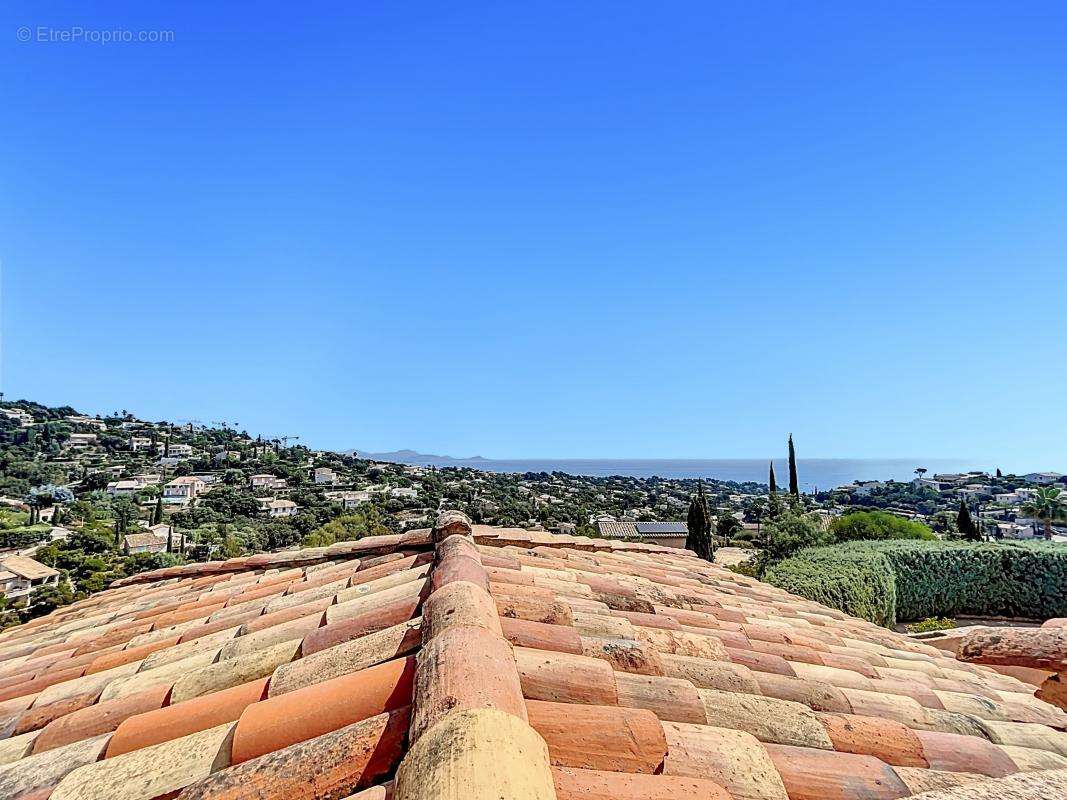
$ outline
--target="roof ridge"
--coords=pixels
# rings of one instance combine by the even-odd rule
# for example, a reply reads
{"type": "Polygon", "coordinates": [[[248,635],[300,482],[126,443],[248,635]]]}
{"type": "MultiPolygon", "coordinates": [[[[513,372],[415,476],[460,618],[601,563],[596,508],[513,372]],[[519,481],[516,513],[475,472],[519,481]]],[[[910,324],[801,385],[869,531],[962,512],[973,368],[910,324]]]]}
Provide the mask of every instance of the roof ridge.
{"type": "MultiPolygon", "coordinates": [[[[409,530],[402,534],[373,535],[356,540],[340,541],[328,546],[300,548],[213,561],[197,562],[138,573],[112,582],[110,588],[177,578],[240,572],[251,569],[292,567],[362,556],[371,556],[405,550],[419,551],[432,549],[431,528],[409,530]]],[[[631,550],[683,554],[687,551],[665,546],[598,538],[566,535],[515,528],[493,528],[489,526],[471,524],[471,534],[476,543],[503,547],[511,545],[527,547],[543,546],[593,551],[614,551],[631,550]]]]}
{"type": "Polygon", "coordinates": [[[519,672],[512,647],[503,634],[496,604],[489,592],[489,578],[476,545],[470,520],[461,512],[443,512],[431,532],[437,558],[431,573],[431,593],[423,605],[423,642],[417,657],[408,752],[396,770],[396,800],[431,800],[441,796],[446,786],[473,800],[507,797],[552,800],[556,798],[547,745],[529,724],[519,672]]]}

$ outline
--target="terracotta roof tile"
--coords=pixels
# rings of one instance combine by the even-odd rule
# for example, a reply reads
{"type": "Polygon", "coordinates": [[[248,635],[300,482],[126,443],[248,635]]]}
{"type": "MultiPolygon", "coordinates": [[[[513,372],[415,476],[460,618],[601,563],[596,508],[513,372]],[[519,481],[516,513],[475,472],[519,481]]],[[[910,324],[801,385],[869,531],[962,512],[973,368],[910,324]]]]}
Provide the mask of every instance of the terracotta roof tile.
{"type": "Polygon", "coordinates": [[[1052,800],[1067,759],[1067,713],[1034,697],[1035,686],[1001,674],[668,548],[468,525],[461,515],[446,511],[438,528],[329,546],[177,567],[139,576],[26,625],[0,633],[0,797],[152,798],[179,792],[182,798],[296,798],[300,800],[428,800],[440,797],[612,800],[670,797],[746,800],[866,799],[911,796],[924,791],[981,793],[992,782],[1029,774],[1052,800]]]}

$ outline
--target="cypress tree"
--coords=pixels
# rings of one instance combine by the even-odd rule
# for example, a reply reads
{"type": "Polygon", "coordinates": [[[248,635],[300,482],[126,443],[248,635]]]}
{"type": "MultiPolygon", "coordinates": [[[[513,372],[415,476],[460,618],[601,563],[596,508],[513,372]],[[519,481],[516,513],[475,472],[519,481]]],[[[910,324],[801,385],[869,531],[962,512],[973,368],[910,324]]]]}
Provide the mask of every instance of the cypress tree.
{"type": "Polygon", "coordinates": [[[769,493],[773,498],[777,493],[777,487],[774,469],[773,460],[771,460],[769,468],[769,493]]]}
{"type": "Polygon", "coordinates": [[[998,479],[1003,477],[1002,472],[1000,468],[996,468],[996,478],[998,478],[998,479]]]}
{"type": "Polygon", "coordinates": [[[957,526],[961,537],[967,540],[973,541],[977,541],[981,540],[981,535],[970,514],[969,509],[963,499],[961,499],[957,516],[957,526]]]}
{"type": "Polygon", "coordinates": [[[791,433],[788,438],[788,454],[789,476],[789,488],[790,494],[794,497],[799,497],[799,489],[796,460],[794,445],[791,433]]]}
{"type": "Polygon", "coordinates": [[[163,506],[162,495],[160,495],[157,500],[152,517],[152,524],[157,525],[161,523],[163,519],[163,506]]]}
{"type": "Polygon", "coordinates": [[[705,560],[712,561],[714,554],[714,546],[711,534],[711,519],[701,481],[698,485],[698,494],[692,498],[687,517],[687,525],[688,533],[686,543],[686,548],[692,551],[705,560]]]}

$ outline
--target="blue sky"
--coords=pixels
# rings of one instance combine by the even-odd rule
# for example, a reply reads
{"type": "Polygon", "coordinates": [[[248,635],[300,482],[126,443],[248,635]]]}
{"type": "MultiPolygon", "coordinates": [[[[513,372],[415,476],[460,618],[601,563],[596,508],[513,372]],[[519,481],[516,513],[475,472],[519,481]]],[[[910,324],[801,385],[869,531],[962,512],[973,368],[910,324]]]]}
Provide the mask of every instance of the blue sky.
{"type": "Polygon", "coordinates": [[[253,432],[297,434],[315,446],[511,457],[756,457],[779,453],[790,430],[807,457],[976,457],[1014,469],[1067,469],[1067,280],[1067,10],[1060,3],[476,3],[363,2],[305,5],[12,3],[0,9],[0,256],[3,260],[3,387],[7,395],[101,412],[125,407],[145,417],[236,421],[253,432]],[[38,41],[75,25],[87,30],[170,30],[170,43],[38,41]]]}

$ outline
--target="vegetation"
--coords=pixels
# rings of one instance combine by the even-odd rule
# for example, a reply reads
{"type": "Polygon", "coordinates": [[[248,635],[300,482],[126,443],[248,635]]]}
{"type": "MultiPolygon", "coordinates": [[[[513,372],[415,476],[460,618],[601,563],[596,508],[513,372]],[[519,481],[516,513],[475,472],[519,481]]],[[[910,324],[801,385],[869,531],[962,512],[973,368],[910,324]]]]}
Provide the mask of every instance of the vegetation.
{"type": "Polygon", "coordinates": [[[711,532],[712,524],[707,501],[702,482],[698,484],[698,491],[691,501],[687,517],[688,536],[686,542],[686,547],[705,560],[710,561],[714,560],[714,544],[711,532]]]}
{"type": "Polygon", "coordinates": [[[791,432],[788,438],[788,454],[789,476],[789,492],[795,498],[799,498],[799,488],[795,450],[791,432]]]}
{"type": "Polygon", "coordinates": [[[915,623],[908,624],[906,627],[910,633],[920,633],[951,629],[957,627],[953,621],[946,618],[942,618],[930,617],[915,623]]]}
{"type": "Polygon", "coordinates": [[[1043,523],[1045,540],[1052,540],[1052,523],[1067,519],[1067,498],[1059,488],[1049,487],[1043,487],[1035,490],[1035,496],[1022,506],[1022,512],[1043,523]]]}
{"type": "Polygon", "coordinates": [[[839,542],[873,540],[910,539],[937,540],[937,536],[931,529],[921,523],[882,511],[856,511],[833,519],[830,524],[830,532],[835,540],[839,542]]]}
{"type": "Polygon", "coordinates": [[[977,525],[973,521],[968,507],[962,498],[959,502],[959,508],[956,520],[956,525],[959,535],[964,539],[970,541],[981,541],[982,537],[977,525]]]}
{"type": "Polygon", "coordinates": [[[938,617],[976,616],[1041,620],[1067,615],[1067,549],[1044,543],[991,543],[901,541],[857,542],[808,549],[767,569],[764,579],[785,589],[881,624],[938,617]],[[868,585],[878,587],[872,596],[868,585]]]}
{"type": "Polygon", "coordinates": [[[819,547],[806,550],[769,568],[763,575],[763,579],[788,591],[884,626],[892,625],[896,618],[896,599],[895,574],[887,558],[880,553],[839,547],[819,547]]]}

